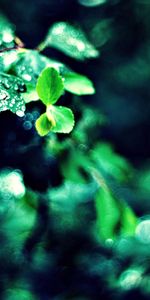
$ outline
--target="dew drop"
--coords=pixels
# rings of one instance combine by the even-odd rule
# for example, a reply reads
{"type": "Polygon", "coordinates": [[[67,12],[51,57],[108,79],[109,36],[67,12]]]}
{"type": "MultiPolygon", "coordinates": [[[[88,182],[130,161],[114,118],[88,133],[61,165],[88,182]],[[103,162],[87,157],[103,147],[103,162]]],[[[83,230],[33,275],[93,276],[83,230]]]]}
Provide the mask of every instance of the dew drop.
{"type": "Polygon", "coordinates": [[[32,77],[28,74],[24,74],[23,73],[22,78],[27,81],[31,81],[32,77]]]}
{"type": "Polygon", "coordinates": [[[34,118],[32,114],[30,113],[26,113],[26,120],[32,122],[34,118]]]}
{"type": "Polygon", "coordinates": [[[26,91],[26,87],[25,84],[19,84],[18,87],[18,91],[21,92],[25,92],[26,91]]]}
{"type": "Polygon", "coordinates": [[[29,121],[25,121],[23,124],[24,129],[26,130],[30,130],[32,127],[32,123],[29,121]]]}
{"type": "Polygon", "coordinates": [[[16,82],[14,85],[14,90],[17,91],[18,91],[18,84],[16,82]]]}
{"type": "Polygon", "coordinates": [[[24,115],[24,111],[20,110],[16,111],[16,113],[19,117],[23,117],[24,115]]]}
{"type": "Polygon", "coordinates": [[[1,90],[0,95],[0,100],[10,99],[9,98],[9,94],[5,91],[1,90]]]}
{"type": "Polygon", "coordinates": [[[6,78],[4,78],[2,82],[3,86],[7,89],[10,89],[10,84],[8,79],[6,78]]]}

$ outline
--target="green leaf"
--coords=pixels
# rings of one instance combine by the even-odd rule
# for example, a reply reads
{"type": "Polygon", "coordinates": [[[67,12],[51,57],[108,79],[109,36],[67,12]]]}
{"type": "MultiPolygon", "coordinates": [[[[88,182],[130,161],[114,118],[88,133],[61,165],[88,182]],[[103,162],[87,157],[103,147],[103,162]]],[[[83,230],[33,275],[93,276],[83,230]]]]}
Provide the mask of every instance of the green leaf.
{"type": "Polygon", "coordinates": [[[132,210],[126,203],[122,203],[122,207],[121,222],[121,234],[125,236],[128,235],[134,235],[135,233],[136,228],[138,223],[137,218],[133,211],[132,210]]]}
{"type": "Polygon", "coordinates": [[[59,63],[56,62],[51,60],[45,56],[37,52],[39,51],[33,50],[29,50],[25,49],[24,52],[22,49],[20,53],[18,53],[18,57],[17,62],[15,60],[15,62],[11,69],[11,72],[15,75],[19,77],[24,80],[26,84],[31,84],[35,87],[39,75],[46,66],[54,66],[59,69],[59,63]]]}
{"type": "Polygon", "coordinates": [[[53,60],[50,59],[43,55],[42,55],[35,50],[25,50],[25,51],[18,53],[17,60],[15,60],[15,56],[11,58],[14,59],[14,63],[11,67],[11,73],[12,73],[20,78],[25,82],[27,89],[27,90],[24,96],[27,103],[31,101],[38,100],[39,98],[35,90],[36,90],[36,86],[37,80],[39,76],[43,69],[47,67],[47,66],[52,67],[59,71],[59,70],[64,68],[64,65],[57,61],[53,60]]]}
{"type": "Polygon", "coordinates": [[[40,75],[38,79],[36,89],[39,96],[39,97],[46,106],[49,105],[56,103],[59,98],[62,94],[64,89],[63,80],[61,76],[59,74],[56,69],[48,67],[49,68],[44,69],[40,75]]]}
{"type": "Polygon", "coordinates": [[[94,150],[91,151],[91,157],[93,161],[97,164],[97,166],[107,174],[111,176],[117,180],[119,182],[126,182],[130,177],[132,173],[132,169],[128,161],[123,157],[116,153],[115,152],[110,144],[104,143],[99,143],[95,146],[94,150]]]}
{"type": "Polygon", "coordinates": [[[91,7],[93,7],[104,4],[104,2],[105,4],[107,0],[79,0],[78,2],[84,6],[91,7]]]}
{"type": "Polygon", "coordinates": [[[58,61],[50,59],[43,55],[42,55],[35,50],[25,50],[24,52],[16,53],[16,51],[11,51],[7,53],[3,53],[0,61],[1,69],[6,71],[10,69],[11,73],[20,78],[25,82],[27,89],[26,93],[23,96],[26,102],[27,103],[33,101],[35,101],[39,99],[37,92],[35,91],[36,87],[37,80],[40,74],[46,67],[50,67],[56,69],[64,79],[64,88],[68,91],[74,94],[80,95],[93,94],[95,91],[92,83],[87,77],[77,73],[73,72],[67,67],[63,64],[58,61]]]}
{"type": "Polygon", "coordinates": [[[81,75],[77,73],[71,72],[73,73],[69,72],[71,73],[66,73],[64,76],[64,86],[66,90],[74,94],[81,95],[95,94],[95,90],[92,81],[85,76],[81,75]]]}
{"type": "Polygon", "coordinates": [[[118,205],[115,198],[113,196],[107,188],[100,187],[99,191],[97,194],[95,201],[97,218],[97,224],[98,232],[100,236],[101,239],[103,240],[110,239],[108,238],[114,239],[115,237],[117,225],[120,219],[120,213],[118,205]]]}
{"type": "Polygon", "coordinates": [[[91,145],[95,142],[95,139],[97,142],[98,133],[100,129],[106,122],[106,118],[101,114],[99,110],[96,110],[96,108],[88,106],[87,103],[83,104],[84,103],[80,104],[80,108],[82,112],[82,115],[77,124],[74,130],[73,135],[73,136],[78,142],[79,143],[91,145]]]}
{"type": "Polygon", "coordinates": [[[51,131],[56,132],[65,133],[69,133],[72,131],[74,124],[74,116],[72,112],[69,108],[61,106],[49,106],[47,110],[47,116],[50,122],[54,124],[51,129],[51,131]]]}
{"type": "Polygon", "coordinates": [[[39,49],[42,50],[48,46],[53,47],[61,51],[67,55],[74,58],[78,60],[84,60],[90,58],[95,58],[99,56],[99,51],[95,49],[95,47],[90,43],[81,29],[74,26],[68,23],[62,22],[58,22],[53,25],[50,29],[44,41],[39,45],[39,49]]]}
{"type": "Polygon", "coordinates": [[[0,61],[2,64],[1,73],[2,71],[4,72],[8,72],[11,68],[14,63],[17,62],[18,58],[18,52],[16,50],[12,50],[10,51],[2,52],[0,55],[0,61]]]}
{"type": "Polygon", "coordinates": [[[97,227],[99,235],[102,240],[106,240],[110,238],[113,239],[117,238],[119,235],[128,236],[132,236],[135,234],[135,230],[137,225],[137,218],[133,211],[132,210],[125,201],[121,198],[116,197],[116,196],[112,190],[107,186],[105,181],[103,177],[99,174],[99,183],[100,187],[95,199],[95,203],[97,218],[97,227]]]}
{"type": "Polygon", "coordinates": [[[66,159],[61,161],[61,171],[63,176],[66,180],[70,180],[77,183],[86,183],[90,181],[91,179],[91,174],[90,170],[91,164],[89,157],[89,155],[86,155],[84,151],[83,151],[76,146],[71,144],[68,144],[67,147],[67,155],[66,159]]]}
{"type": "Polygon", "coordinates": [[[23,288],[18,287],[14,286],[16,287],[12,287],[11,289],[6,289],[4,295],[5,295],[5,299],[10,300],[17,300],[19,296],[19,299],[24,300],[35,300],[35,298],[31,291],[23,288]]]}
{"type": "Polygon", "coordinates": [[[43,114],[37,119],[35,124],[37,131],[40,136],[44,136],[48,134],[52,127],[52,123],[48,120],[46,113],[43,114]]]}
{"type": "Polygon", "coordinates": [[[22,94],[24,101],[25,99],[25,103],[30,103],[30,102],[39,100],[39,97],[35,88],[32,84],[27,84],[27,89],[25,93],[23,93],[23,96],[22,94]]]}
{"type": "Polygon", "coordinates": [[[25,107],[25,103],[21,93],[25,92],[26,87],[25,86],[24,82],[20,79],[12,75],[8,75],[3,73],[0,73],[0,111],[10,110],[11,111],[21,117],[24,115],[25,107]]]}

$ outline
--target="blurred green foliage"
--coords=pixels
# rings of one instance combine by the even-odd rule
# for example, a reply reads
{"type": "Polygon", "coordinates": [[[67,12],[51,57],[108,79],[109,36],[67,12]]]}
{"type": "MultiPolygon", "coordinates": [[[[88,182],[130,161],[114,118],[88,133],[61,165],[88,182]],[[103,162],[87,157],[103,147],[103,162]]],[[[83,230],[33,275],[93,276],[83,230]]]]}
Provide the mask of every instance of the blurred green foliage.
{"type": "MultiPolygon", "coordinates": [[[[124,29],[123,16],[127,27],[125,12],[131,4],[136,23],[141,21],[149,34],[148,12],[150,8],[149,1],[132,1],[128,5],[120,1],[100,1],[78,0],[85,9],[114,8],[119,4],[125,14],[112,18],[95,16],[90,22],[87,36],[81,27],[67,21],[58,21],[52,24],[44,41],[34,50],[22,48],[15,37],[14,28],[4,17],[0,16],[0,52],[0,64],[1,68],[0,81],[0,110],[5,112],[0,115],[0,120],[7,117],[5,110],[15,112],[16,132],[11,132],[11,120],[6,135],[6,126],[2,127],[2,139],[4,151],[1,155],[1,162],[0,179],[0,221],[1,225],[0,236],[2,246],[0,267],[2,271],[0,277],[2,288],[0,298],[5,300],[66,299],[98,299],[109,295],[109,299],[130,299],[133,291],[138,299],[149,299],[150,291],[149,285],[150,279],[149,261],[150,257],[150,203],[150,173],[149,158],[143,163],[135,164],[116,150],[111,139],[103,138],[102,131],[106,129],[108,124],[118,130],[127,148],[131,126],[136,133],[136,125],[148,119],[149,104],[142,104],[142,116],[140,113],[141,103],[133,97],[128,103],[128,93],[124,94],[125,89],[149,97],[149,41],[136,49],[135,53],[124,59],[114,54],[115,45],[121,49],[122,42],[129,31],[124,29]],[[95,74],[101,71],[101,81],[93,83],[88,77],[62,62],[40,53],[47,48],[55,48],[73,60],[84,63],[87,69],[94,64],[95,74]],[[110,53],[111,67],[105,61],[105,52],[110,53]],[[74,124],[71,108],[74,113],[76,121],[75,128],[71,131],[74,124]],[[58,99],[65,106],[54,106],[58,99]],[[34,126],[35,118],[37,131],[44,137],[38,136],[34,126]],[[114,111],[114,115],[109,119],[109,111],[114,111]],[[54,132],[71,133],[62,136],[54,132]],[[11,149],[12,160],[8,160],[11,149]],[[45,189],[40,190],[41,181],[45,189]],[[101,53],[101,65],[98,59],[101,53]],[[98,104],[94,100],[100,97],[98,104]],[[95,59],[86,63],[87,59],[95,59]],[[138,90],[144,86],[146,90],[138,90]],[[24,116],[21,120],[16,116],[24,116]],[[124,134],[123,127],[127,126],[124,134]],[[52,127],[56,120],[56,127],[52,127]],[[31,134],[29,140],[27,133],[31,134]]],[[[123,51],[128,52],[127,39],[123,51]]],[[[131,135],[130,144],[135,145],[131,135]]],[[[129,23],[134,24],[134,18],[129,23]]],[[[8,111],[8,118],[12,118],[8,111]]]]}

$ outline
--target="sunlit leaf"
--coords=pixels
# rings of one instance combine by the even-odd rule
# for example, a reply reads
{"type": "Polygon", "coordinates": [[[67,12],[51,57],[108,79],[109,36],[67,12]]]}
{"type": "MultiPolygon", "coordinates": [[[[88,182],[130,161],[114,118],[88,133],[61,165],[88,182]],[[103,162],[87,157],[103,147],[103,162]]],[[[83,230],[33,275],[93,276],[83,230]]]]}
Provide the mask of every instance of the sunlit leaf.
{"type": "Polygon", "coordinates": [[[45,39],[41,44],[39,47],[40,51],[49,46],[56,48],[61,51],[65,53],[65,54],[78,60],[82,60],[90,58],[95,58],[99,56],[99,52],[95,48],[88,40],[82,30],[68,23],[62,22],[58,22],[53,25],[50,29],[45,39]]]}
{"type": "Polygon", "coordinates": [[[56,69],[48,67],[49,68],[44,69],[40,75],[38,79],[36,89],[39,96],[39,97],[46,106],[52,104],[54,104],[59,98],[62,95],[64,88],[62,77],[60,76],[56,69]]]}
{"type": "Polygon", "coordinates": [[[37,119],[35,124],[37,131],[38,132],[40,136],[44,136],[47,135],[52,127],[52,124],[51,123],[48,119],[46,113],[43,114],[37,119]]]}
{"type": "Polygon", "coordinates": [[[63,106],[50,106],[47,111],[47,116],[50,122],[51,122],[54,124],[51,129],[54,132],[66,133],[70,133],[72,131],[74,124],[74,116],[71,110],[71,109],[68,108],[63,106]],[[54,123],[55,121],[55,125],[54,123]]]}

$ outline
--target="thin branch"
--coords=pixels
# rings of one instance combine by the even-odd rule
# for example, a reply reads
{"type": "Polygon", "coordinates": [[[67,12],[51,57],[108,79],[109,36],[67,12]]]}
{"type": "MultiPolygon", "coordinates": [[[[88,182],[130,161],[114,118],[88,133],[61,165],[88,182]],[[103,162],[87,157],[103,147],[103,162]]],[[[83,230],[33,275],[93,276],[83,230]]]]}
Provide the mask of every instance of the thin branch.
{"type": "Polygon", "coordinates": [[[6,48],[0,49],[0,53],[2,53],[12,50],[16,50],[20,47],[17,45],[14,46],[9,48],[6,48]]]}
{"type": "Polygon", "coordinates": [[[16,44],[12,47],[6,48],[8,47],[1,49],[0,48],[0,53],[2,53],[13,50],[16,50],[20,48],[24,48],[24,43],[17,37],[15,37],[15,42],[16,44]]]}

